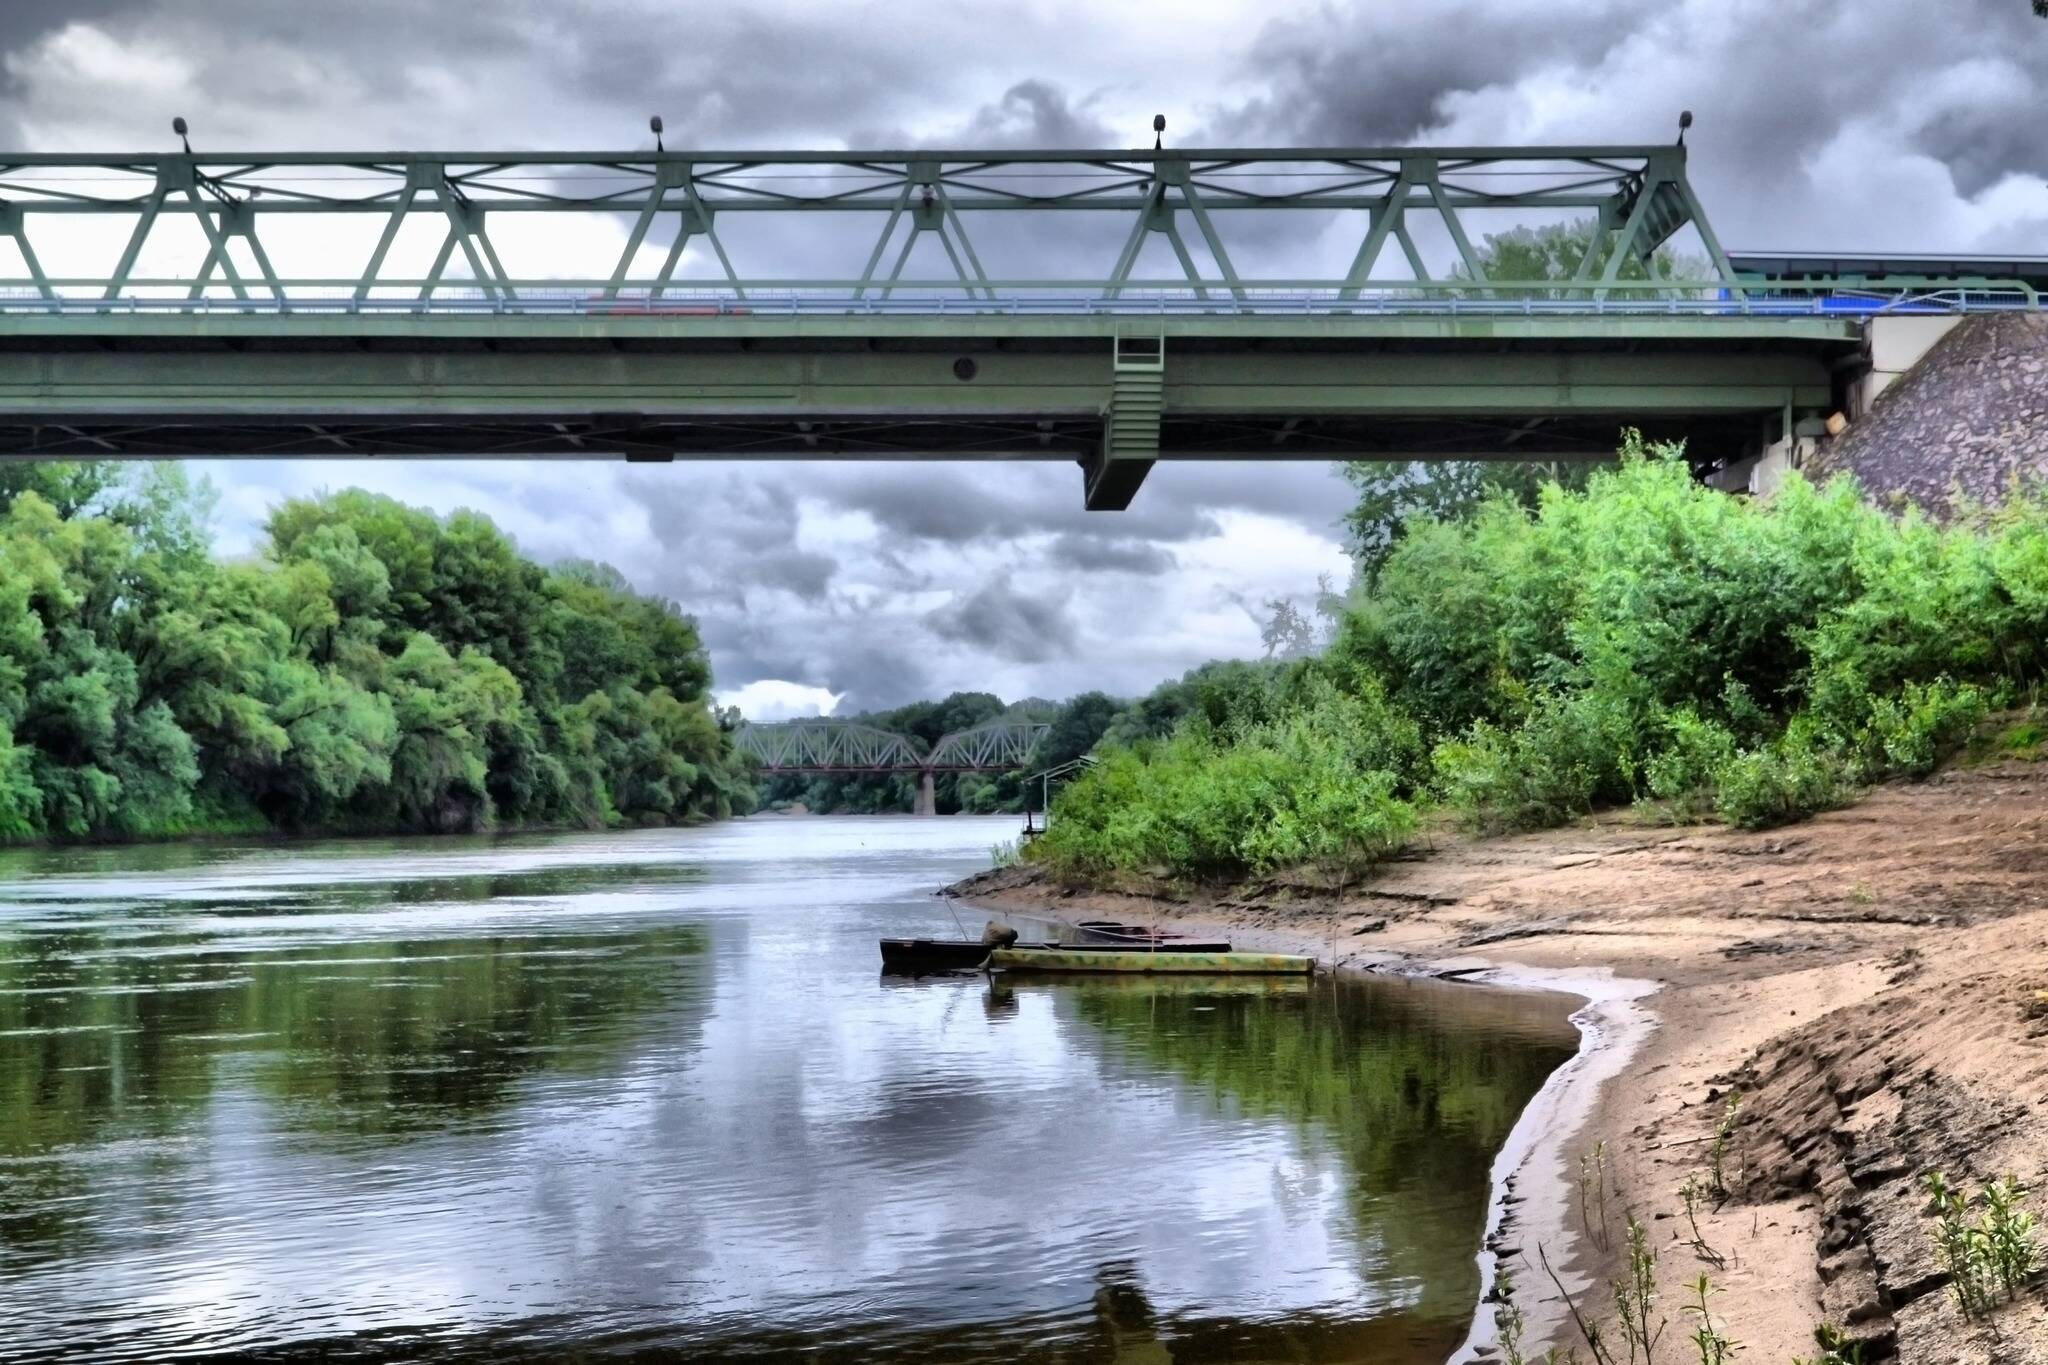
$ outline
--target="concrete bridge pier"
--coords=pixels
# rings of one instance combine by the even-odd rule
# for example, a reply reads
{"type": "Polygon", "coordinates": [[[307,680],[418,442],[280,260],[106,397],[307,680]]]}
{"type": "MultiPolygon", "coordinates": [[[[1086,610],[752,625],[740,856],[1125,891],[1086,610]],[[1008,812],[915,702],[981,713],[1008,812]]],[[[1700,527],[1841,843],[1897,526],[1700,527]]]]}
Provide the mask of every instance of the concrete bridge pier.
{"type": "Polygon", "coordinates": [[[914,815],[921,817],[936,816],[935,775],[931,769],[923,769],[919,775],[918,789],[914,807],[914,815]]]}
{"type": "MultiPolygon", "coordinates": [[[[1879,396],[1918,365],[1934,346],[1962,321],[1961,315],[1907,315],[1871,317],[1864,326],[1862,353],[1845,389],[1843,417],[1851,424],[1866,417],[1879,396]]],[[[1791,471],[1804,468],[1815,454],[1821,437],[1829,432],[1825,410],[1797,411],[1788,403],[1776,441],[1765,440],[1749,456],[1708,477],[1709,484],[1727,491],[1769,496],[1791,471]]]]}

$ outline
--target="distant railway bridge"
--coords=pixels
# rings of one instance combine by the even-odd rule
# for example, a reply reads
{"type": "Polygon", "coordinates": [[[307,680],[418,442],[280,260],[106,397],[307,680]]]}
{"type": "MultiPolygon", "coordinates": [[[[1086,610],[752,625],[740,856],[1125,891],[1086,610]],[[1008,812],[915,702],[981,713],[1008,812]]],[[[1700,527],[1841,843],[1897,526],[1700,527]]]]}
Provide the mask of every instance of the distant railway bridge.
{"type": "Polygon", "coordinates": [[[927,750],[918,738],[850,721],[819,718],[741,727],[736,736],[736,747],[755,758],[764,775],[919,775],[915,814],[936,814],[935,782],[936,774],[1009,771],[1022,767],[1038,741],[1050,730],[1047,723],[999,718],[943,736],[927,750]]]}

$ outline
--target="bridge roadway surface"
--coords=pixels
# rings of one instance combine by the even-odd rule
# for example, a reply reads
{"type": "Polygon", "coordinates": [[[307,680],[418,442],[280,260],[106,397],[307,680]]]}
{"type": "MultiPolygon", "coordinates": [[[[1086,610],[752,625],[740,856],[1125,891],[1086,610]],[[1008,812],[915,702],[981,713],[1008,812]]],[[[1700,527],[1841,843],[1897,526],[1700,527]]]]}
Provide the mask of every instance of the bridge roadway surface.
{"type": "Polygon", "coordinates": [[[1728,256],[1685,177],[1684,147],[1009,152],[146,154],[0,157],[0,457],[339,456],[1073,460],[1090,508],[1125,507],[1156,459],[1596,458],[1612,452],[1620,425],[1685,440],[1702,469],[1730,462],[1839,407],[1880,326],[1901,317],[2038,307],[2048,265],[2033,261],[1728,256]],[[1489,279],[1474,235],[1563,214],[1590,222],[1590,244],[1571,281],[1489,279]],[[537,213],[582,214],[617,258],[557,260],[588,277],[507,271],[492,228],[537,213]],[[820,279],[742,275],[726,244],[780,219],[769,254],[808,262],[866,257],[865,270],[820,279]],[[270,263],[341,224],[367,263],[348,277],[284,277],[270,263]],[[1338,221],[1347,267],[1294,278],[1252,278],[1237,262],[1307,256],[1338,221]],[[1626,278],[1681,232],[1708,262],[1705,280],[1626,278]],[[1077,276],[1072,262],[1122,241],[1112,269],[1077,276]],[[943,278],[904,273],[918,252],[951,266],[943,278]],[[119,220],[122,233],[77,233],[79,214],[119,220]],[[1145,274],[1143,258],[1169,248],[1177,272],[1145,274]],[[89,260],[88,239],[123,243],[118,259],[89,260]],[[999,276],[983,264],[1006,247],[1012,264],[999,276]],[[1430,256],[1453,259],[1452,274],[1432,279],[1430,256]]]}

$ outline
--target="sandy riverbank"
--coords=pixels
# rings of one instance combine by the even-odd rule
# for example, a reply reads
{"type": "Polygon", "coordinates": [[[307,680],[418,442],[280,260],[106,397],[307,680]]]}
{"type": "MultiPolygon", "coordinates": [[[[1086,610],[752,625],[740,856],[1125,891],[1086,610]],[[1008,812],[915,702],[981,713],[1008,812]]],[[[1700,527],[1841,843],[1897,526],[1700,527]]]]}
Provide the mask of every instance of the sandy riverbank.
{"type": "Polygon", "coordinates": [[[1681,1287],[1706,1270],[1716,1287],[1716,1318],[1753,1363],[1814,1356],[1813,1327],[1828,1321],[1903,1361],[2048,1361],[2048,1292],[2041,1283],[1982,1323],[1962,1317],[1937,1267],[1917,1180],[1934,1168],[1971,1184],[2009,1172],[2033,1186],[2032,1208],[2048,1217],[2048,1019],[2033,1014],[2048,983],[2048,765],[2022,762],[1947,772],[1923,784],[1885,786],[1855,807],[1775,832],[1649,827],[1618,817],[1542,834],[1483,840],[1441,836],[1345,896],[1284,879],[1204,893],[1136,886],[1115,891],[1062,889],[1025,867],[972,878],[955,892],[989,908],[1075,918],[1105,916],[1223,932],[1244,946],[1295,949],[1351,969],[1439,971],[1575,990],[1593,1000],[1585,1019],[1603,1041],[1539,1101],[1513,1165],[1507,1225],[1494,1236],[1538,1348],[1584,1346],[1537,1262],[1540,1247],[1588,1314],[1612,1319],[1606,1283],[1621,1271],[1624,1214],[1635,1212],[1658,1250],[1659,1316],[1671,1323],[1659,1359],[1693,1359],[1681,1287]],[[1692,1247],[1679,1191],[1690,1173],[1704,1173],[1728,1092],[1743,1096],[1723,1168],[1733,1196],[1698,1221],[1719,1266],[1692,1247]],[[1598,1148],[1606,1155],[1608,1228],[1579,1213],[1580,1159],[1598,1148]]]}

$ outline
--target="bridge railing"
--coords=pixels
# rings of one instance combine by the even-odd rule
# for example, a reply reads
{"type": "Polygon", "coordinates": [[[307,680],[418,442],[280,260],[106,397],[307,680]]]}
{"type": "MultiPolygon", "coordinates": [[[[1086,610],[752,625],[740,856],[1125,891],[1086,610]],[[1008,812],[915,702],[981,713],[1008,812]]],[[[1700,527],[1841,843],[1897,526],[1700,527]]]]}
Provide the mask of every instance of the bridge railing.
{"type": "Polygon", "coordinates": [[[1708,281],[1622,281],[1601,285],[1522,280],[1378,281],[1359,289],[1316,280],[1239,280],[1234,287],[1122,285],[1113,294],[1099,281],[990,281],[991,295],[965,293],[956,282],[909,281],[889,295],[862,292],[853,281],[767,281],[740,292],[710,288],[605,292],[600,282],[551,279],[515,280],[513,292],[472,286],[400,281],[393,288],[414,292],[360,296],[333,279],[287,280],[243,297],[213,292],[190,297],[175,280],[131,280],[117,297],[105,297],[106,280],[48,279],[50,292],[0,283],[0,314],[65,317],[184,315],[218,316],[377,317],[567,316],[581,318],[767,318],[817,316],[1356,316],[1533,317],[1567,315],[1735,318],[2023,311],[2042,307],[2040,293],[2026,281],[1883,280],[1782,283],[1735,277],[1708,281]]]}

